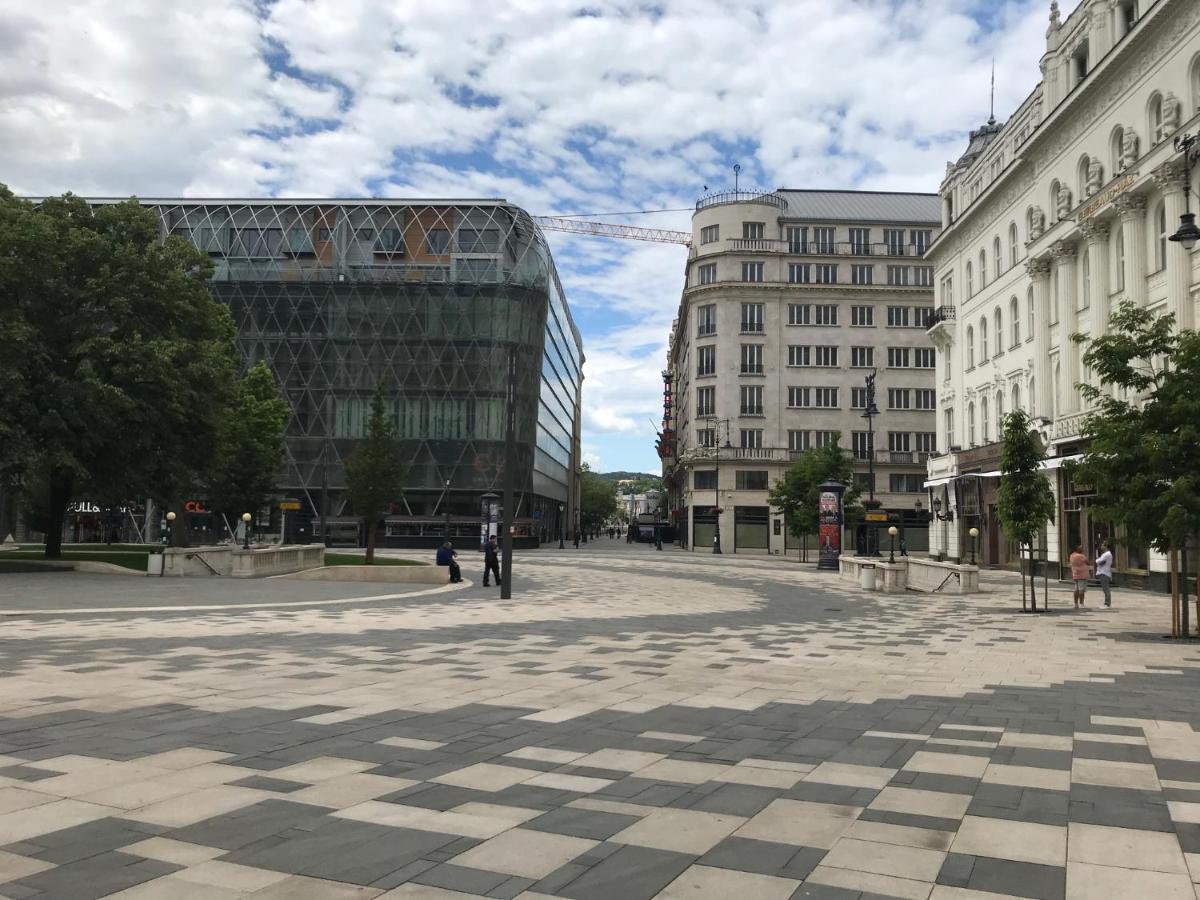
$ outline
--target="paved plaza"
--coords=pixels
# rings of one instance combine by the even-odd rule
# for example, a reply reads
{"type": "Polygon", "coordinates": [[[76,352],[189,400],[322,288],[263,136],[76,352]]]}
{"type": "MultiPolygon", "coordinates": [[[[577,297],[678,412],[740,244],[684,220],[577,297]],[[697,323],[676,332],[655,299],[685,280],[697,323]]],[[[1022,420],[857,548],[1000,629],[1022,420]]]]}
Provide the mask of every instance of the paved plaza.
{"type": "Polygon", "coordinates": [[[144,578],[53,572],[0,576],[0,898],[256,899],[374,898],[781,898],[1194,898],[1200,864],[1200,645],[1166,641],[1170,609],[1164,596],[1117,591],[1114,609],[1071,610],[1070,593],[1050,585],[1051,614],[1022,616],[1016,578],[992,573],[976,597],[865,595],[792,560],[694,554],[601,540],[576,550],[529,552],[518,557],[513,601],[481,586],[473,557],[463,569],[471,584],[446,586],[144,578]]]}

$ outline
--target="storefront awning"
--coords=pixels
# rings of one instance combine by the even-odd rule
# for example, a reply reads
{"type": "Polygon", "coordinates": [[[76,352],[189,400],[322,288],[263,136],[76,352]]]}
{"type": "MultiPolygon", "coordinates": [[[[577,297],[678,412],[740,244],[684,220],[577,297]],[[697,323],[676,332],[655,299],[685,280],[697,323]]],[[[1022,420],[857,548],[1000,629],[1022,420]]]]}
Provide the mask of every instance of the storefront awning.
{"type": "MultiPolygon", "coordinates": [[[[926,489],[944,485],[958,478],[999,478],[1002,473],[998,470],[984,472],[963,473],[958,475],[941,477],[925,481],[923,485],[926,489]]],[[[1046,459],[1040,464],[1040,468],[1045,471],[1050,471],[1058,469],[1066,463],[1082,459],[1082,453],[1068,456],[1046,459]]]]}

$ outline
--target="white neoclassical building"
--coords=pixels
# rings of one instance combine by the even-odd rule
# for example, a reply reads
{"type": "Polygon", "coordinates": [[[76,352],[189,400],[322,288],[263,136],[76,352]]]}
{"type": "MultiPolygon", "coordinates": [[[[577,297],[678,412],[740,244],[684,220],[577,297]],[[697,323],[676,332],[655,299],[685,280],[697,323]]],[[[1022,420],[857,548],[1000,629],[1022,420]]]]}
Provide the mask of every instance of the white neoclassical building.
{"type": "MultiPolygon", "coordinates": [[[[1200,255],[1170,241],[1186,208],[1183,164],[1173,139],[1200,127],[1200,3],[1195,0],[1086,0],[1064,21],[1052,3],[1040,83],[1006,123],[990,122],[972,133],[965,155],[949,165],[940,190],[943,229],[926,256],[934,263],[940,315],[930,331],[938,356],[939,454],[929,460],[927,485],[937,517],[931,526],[931,552],[958,559],[970,554],[968,529],[978,527],[977,552],[990,565],[1016,565],[1015,551],[1001,531],[996,515],[1001,417],[1018,406],[1037,418],[1050,458],[1046,471],[1058,497],[1059,514],[1044,538],[1049,560],[1062,562],[1077,543],[1090,550],[1109,533],[1107,524],[1089,518],[1089,486],[1072,484],[1061,464],[1083,450],[1079,431],[1088,411],[1075,385],[1090,378],[1071,334],[1103,334],[1113,305],[1124,299],[1175,316],[1179,328],[1196,327],[1200,255]]],[[[1129,581],[1159,581],[1166,563],[1142,546],[1120,546],[1117,566],[1129,581]]]]}

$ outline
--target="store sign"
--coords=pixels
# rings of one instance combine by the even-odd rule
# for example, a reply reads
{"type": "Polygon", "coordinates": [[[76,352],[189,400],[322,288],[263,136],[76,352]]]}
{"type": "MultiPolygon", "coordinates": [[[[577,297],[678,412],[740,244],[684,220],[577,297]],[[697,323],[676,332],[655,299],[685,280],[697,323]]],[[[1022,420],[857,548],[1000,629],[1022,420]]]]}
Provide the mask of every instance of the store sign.
{"type": "Polygon", "coordinates": [[[301,501],[282,501],[278,504],[279,510],[290,511],[297,511],[301,509],[301,501]]]}
{"type": "Polygon", "coordinates": [[[1136,183],[1137,174],[1131,173],[1124,176],[1105,189],[1101,191],[1078,210],[1077,221],[1082,222],[1096,214],[1100,209],[1113,201],[1136,183]]]}
{"type": "Polygon", "coordinates": [[[865,520],[869,522],[884,522],[888,521],[888,514],[885,512],[867,512],[865,515],[865,520]]]}
{"type": "Polygon", "coordinates": [[[189,500],[190,501],[185,501],[184,506],[185,512],[192,513],[203,513],[207,512],[202,502],[189,500]]]}

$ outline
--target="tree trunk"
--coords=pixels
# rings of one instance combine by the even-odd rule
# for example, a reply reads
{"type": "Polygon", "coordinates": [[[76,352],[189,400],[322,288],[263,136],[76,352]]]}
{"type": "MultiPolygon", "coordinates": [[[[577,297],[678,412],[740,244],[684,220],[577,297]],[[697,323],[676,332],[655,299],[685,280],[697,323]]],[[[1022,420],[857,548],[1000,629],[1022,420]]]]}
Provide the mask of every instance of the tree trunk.
{"type": "Polygon", "coordinates": [[[45,559],[59,559],[62,555],[62,534],[65,518],[66,509],[69,503],[73,485],[73,479],[69,473],[63,470],[52,470],[49,475],[49,503],[45,550],[45,559]]]}
{"type": "Polygon", "coordinates": [[[1029,574],[1030,600],[1030,607],[1032,612],[1036,612],[1036,568],[1034,552],[1034,545],[1031,539],[1029,543],[1030,571],[1029,574]]]}
{"type": "Polygon", "coordinates": [[[375,517],[370,517],[367,521],[367,541],[365,559],[366,565],[372,565],[374,561],[377,525],[377,521],[375,517]]]}
{"type": "Polygon", "coordinates": [[[173,523],[168,523],[171,546],[185,548],[191,546],[187,514],[183,501],[176,501],[168,505],[175,514],[175,519],[173,523]]]}
{"type": "Polygon", "coordinates": [[[1025,570],[1025,560],[1024,555],[1018,543],[1019,553],[1019,566],[1020,578],[1022,586],[1022,611],[1026,613],[1028,606],[1026,593],[1025,570]]]}
{"type": "Polygon", "coordinates": [[[1181,555],[1180,593],[1181,635],[1186,638],[1190,635],[1188,599],[1188,564],[1187,539],[1185,538],[1181,555]]]}

